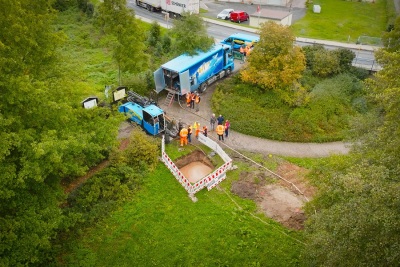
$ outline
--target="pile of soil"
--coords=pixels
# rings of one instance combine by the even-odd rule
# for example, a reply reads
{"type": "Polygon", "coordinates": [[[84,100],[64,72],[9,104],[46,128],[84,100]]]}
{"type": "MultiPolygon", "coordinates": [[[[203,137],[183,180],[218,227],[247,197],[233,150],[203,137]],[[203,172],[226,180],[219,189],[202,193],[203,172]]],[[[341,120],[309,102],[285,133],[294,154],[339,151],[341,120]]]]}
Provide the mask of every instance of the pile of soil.
{"type": "Polygon", "coordinates": [[[308,172],[307,170],[290,163],[285,162],[278,165],[277,174],[289,182],[294,183],[301,192],[294,187],[289,183],[274,177],[269,173],[260,171],[254,172],[242,172],[238,180],[232,183],[231,192],[243,198],[250,199],[256,202],[260,212],[273,219],[279,222],[286,227],[297,230],[303,229],[306,218],[303,208],[304,204],[314,196],[316,190],[306,181],[305,176],[308,172]]]}

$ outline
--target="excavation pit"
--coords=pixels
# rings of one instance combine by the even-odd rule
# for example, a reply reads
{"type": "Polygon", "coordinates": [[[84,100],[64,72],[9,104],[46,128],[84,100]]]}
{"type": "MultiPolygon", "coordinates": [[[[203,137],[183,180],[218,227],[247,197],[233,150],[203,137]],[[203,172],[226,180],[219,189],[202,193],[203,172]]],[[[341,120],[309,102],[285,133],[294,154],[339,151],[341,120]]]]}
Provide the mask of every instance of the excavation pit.
{"type": "Polygon", "coordinates": [[[209,174],[214,170],[214,166],[208,157],[200,150],[196,150],[191,153],[183,157],[178,159],[175,164],[183,174],[189,181],[191,183],[195,183],[205,176],[209,174]]]}

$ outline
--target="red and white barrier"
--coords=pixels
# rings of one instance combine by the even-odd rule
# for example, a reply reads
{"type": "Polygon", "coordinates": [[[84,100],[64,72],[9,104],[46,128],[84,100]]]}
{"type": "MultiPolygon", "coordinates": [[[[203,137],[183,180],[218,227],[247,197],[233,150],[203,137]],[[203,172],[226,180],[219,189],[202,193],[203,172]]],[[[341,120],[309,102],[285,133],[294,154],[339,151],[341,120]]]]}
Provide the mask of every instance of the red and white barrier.
{"type": "Polygon", "coordinates": [[[214,171],[193,184],[187,179],[175,164],[170,158],[165,151],[164,136],[162,138],[162,145],[161,143],[162,153],[161,158],[164,163],[178,181],[185,189],[189,194],[189,195],[193,195],[198,192],[202,189],[206,187],[210,190],[223,181],[226,177],[226,172],[231,169],[232,165],[232,160],[223,150],[217,143],[201,134],[200,133],[198,140],[212,149],[224,160],[224,164],[214,171]]]}

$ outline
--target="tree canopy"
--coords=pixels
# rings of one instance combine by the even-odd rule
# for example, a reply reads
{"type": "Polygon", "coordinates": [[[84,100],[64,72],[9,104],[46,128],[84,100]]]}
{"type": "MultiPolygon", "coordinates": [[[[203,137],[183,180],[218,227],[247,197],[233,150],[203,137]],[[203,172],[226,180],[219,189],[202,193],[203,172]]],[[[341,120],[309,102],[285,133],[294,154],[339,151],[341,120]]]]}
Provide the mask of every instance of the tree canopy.
{"type": "Polygon", "coordinates": [[[61,33],[55,32],[52,26],[54,11],[51,7],[52,1],[48,0],[33,1],[27,0],[4,0],[2,4],[0,24],[2,28],[0,32],[0,90],[2,94],[0,101],[0,184],[0,266],[12,266],[38,264],[44,260],[51,248],[51,242],[61,225],[63,218],[59,205],[63,198],[60,180],[67,177],[73,178],[84,173],[91,166],[103,159],[116,141],[117,130],[119,119],[110,117],[107,121],[110,111],[103,109],[81,109],[78,88],[68,82],[61,64],[57,65],[57,49],[65,36],[61,33]]]}
{"type": "Polygon", "coordinates": [[[391,28],[390,32],[383,34],[383,38],[382,38],[384,46],[385,46],[386,50],[391,52],[398,51],[400,50],[400,16],[398,16],[395,21],[393,28],[391,28]]]}
{"type": "Polygon", "coordinates": [[[175,56],[185,53],[187,53],[191,55],[196,54],[199,50],[204,51],[208,51],[211,47],[214,42],[213,38],[208,36],[206,29],[206,26],[202,18],[198,15],[194,14],[184,13],[181,18],[173,21],[173,27],[172,34],[175,38],[175,42],[172,49],[175,56]]]}
{"type": "Polygon", "coordinates": [[[400,260],[400,212],[399,208],[400,204],[399,192],[400,188],[400,157],[400,129],[398,121],[400,114],[400,81],[398,73],[400,66],[400,52],[391,52],[385,49],[380,49],[376,54],[376,59],[383,68],[366,82],[370,100],[377,107],[369,115],[354,121],[353,128],[354,145],[351,155],[343,160],[336,158],[328,168],[333,170],[320,177],[321,190],[318,197],[313,201],[314,207],[318,212],[311,215],[307,229],[309,241],[305,256],[311,266],[396,266],[400,260]]]}
{"type": "Polygon", "coordinates": [[[305,67],[305,57],[299,46],[293,46],[293,42],[295,41],[295,37],[289,28],[272,22],[262,24],[260,31],[260,39],[249,56],[245,67],[241,72],[241,77],[243,81],[258,85],[266,90],[274,90],[278,92],[287,103],[296,104],[305,96],[305,91],[297,81],[301,77],[305,67]]]}
{"type": "Polygon", "coordinates": [[[106,33],[115,36],[114,44],[113,55],[118,65],[119,70],[119,83],[121,86],[121,73],[125,72],[136,73],[142,72],[148,65],[148,61],[149,59],[147,55],[142,52],[145,50],[144,40],[145,40],[144,30],[141,29],[134,16],[134,12],[132,9],[128,9],[126,0],[104,0],[99,7],[99,20],[106,33]]]}

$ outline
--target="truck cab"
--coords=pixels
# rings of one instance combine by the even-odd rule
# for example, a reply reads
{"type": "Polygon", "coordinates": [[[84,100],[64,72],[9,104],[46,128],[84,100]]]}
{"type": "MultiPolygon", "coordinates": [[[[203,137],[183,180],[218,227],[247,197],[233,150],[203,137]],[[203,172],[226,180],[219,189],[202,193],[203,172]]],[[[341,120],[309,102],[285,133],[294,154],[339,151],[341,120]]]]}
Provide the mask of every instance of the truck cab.
{"type": "Polygon", "coordinates": [[[136,123],[142,127],[148,134],[153,135],[157,135],[165,131],[166,123],[163,110],[155,105],[151,105],[143,107],[136,103],[130,102],[121,105],[118,109],[119,113],[124,113],[128,118],[130,120],[136,123]]]}
{"type": "Polygon", "coordinates": [[[246,45],[252,43],[250,44],[255,45],[259,40],[259,36],[247,34],[239,33],[235,33],[230,36],[222,41],[220,42],[223,44],[227,45],[231,45],[234,51],[238,51],[242,45],[246,45]]]}

